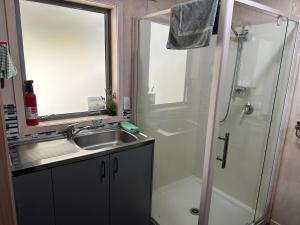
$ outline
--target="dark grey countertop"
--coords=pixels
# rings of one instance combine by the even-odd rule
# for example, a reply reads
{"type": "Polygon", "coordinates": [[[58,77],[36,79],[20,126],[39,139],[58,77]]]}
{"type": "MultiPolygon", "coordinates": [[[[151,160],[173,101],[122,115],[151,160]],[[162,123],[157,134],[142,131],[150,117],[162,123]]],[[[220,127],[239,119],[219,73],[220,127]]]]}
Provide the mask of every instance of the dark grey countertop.
{"type": "Polygon", "coordinates": [[[32,142],[23,143],[15,144],[10,146],[10,150],[11,164],[13,176],[16,176],[54,167],[80,161],[98,157],[114,153],[131,149],[149,144],[155,143],[155,140],[141,133],[133,135],[138,139],[132,142],[123,144],[116,146],[112,146],[104,148],[97,150],[85,150],[80,148],[72,141],[62,138],[48,141],[32,142]]]}

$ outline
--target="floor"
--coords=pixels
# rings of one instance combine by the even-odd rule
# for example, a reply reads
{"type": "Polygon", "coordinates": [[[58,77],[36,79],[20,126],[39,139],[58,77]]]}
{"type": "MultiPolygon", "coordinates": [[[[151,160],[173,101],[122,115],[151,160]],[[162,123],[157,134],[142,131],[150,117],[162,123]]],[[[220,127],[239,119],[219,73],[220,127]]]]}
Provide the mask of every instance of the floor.
{"type": "MultiPolygon", "coordinates": [[[[194,207],[199,208],[200,195],[202,182],[198,177],[194,176],[188,177],[157,189],[153,191],[152,216],[160,225],[197,225],[199,216],[190,214],[190,209],[194,207]]],[[[214,189],[213,194],[211,215],[209,225],[244,225],[249,223],[253,217],[253,210],[247,206],[217,189],[214,189]]]]}

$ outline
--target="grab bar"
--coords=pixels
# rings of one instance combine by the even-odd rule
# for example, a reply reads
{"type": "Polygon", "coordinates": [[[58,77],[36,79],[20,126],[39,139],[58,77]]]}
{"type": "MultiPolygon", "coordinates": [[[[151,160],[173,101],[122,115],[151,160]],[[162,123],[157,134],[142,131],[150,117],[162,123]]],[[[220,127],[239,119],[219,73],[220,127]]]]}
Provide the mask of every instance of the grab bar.
{"type": "Polygon", "coordinates": [[[225,138],[219,137],[218,138],[219,140],[223,140],[224,141],[223,156],[222,158],[221,158],[217,156],[216,160],[217,158],[217,160],[222,162],[222,169],[225,169],[226,167],[227,159],[228,149],[229,145],[230,133],[226,133],[225,136],[225,138]]]}

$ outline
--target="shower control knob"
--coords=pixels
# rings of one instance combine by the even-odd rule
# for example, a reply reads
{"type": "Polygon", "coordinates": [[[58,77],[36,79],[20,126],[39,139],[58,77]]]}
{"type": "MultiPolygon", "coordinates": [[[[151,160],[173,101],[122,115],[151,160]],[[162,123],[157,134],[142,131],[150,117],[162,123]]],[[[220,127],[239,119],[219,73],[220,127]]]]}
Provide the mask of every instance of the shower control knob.
{"type": "Polygon", "coordinates": [[[242,118],[246,115],[250,115],[254,112],[254,108],[251,103],[248,102],[248,103],[243,106],[242,109],[241,118],[242,118]]]}

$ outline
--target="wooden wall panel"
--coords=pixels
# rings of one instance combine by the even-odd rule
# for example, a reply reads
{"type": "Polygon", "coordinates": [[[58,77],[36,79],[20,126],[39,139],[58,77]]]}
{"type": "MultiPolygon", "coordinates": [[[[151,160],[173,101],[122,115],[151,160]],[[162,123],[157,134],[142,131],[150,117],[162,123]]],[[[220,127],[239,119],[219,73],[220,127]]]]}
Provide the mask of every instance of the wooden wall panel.
{"type": "Polygon", "coordinates": [[[289,15],[291,13],[292,9],[292,5],[294,0],[256,0],[256,2],[266,5],[279,10],[289,15]]]}
{"type": "Polygon", "coordinates": [[[16,214],[15,210],[14,197],[12,187],[12,181],[10,167],[10,163],[8,153],[8,149],[6,137],[5,132],[5,126],[3,118],[3,108],[2,97],[2,93],[0,90],[0,225],[16,225],[16,214]]]}
{"type": "MultiPolygon", "coordinates": [[[[299,212],[300,206],[300,178],[299,174],[300,168],[300,141],[295,135],[295,127],[296,121],[300,119],[300,83],[299,70],[298,72],[298,79],[296,85],[293,101],[292,109],[288,127],[280,166],[279,175],[277,181],[277,185],[274,193],[273,200],[271,218],[274,224],[285,225],[300,225],[300,216],[299,212]]],[[[298,54],[298,58],[300,58],[300,54],[298,54]]]]}
{"type": "Polygon", "coordinates": [[[293,0],[292,3],[292,9],[291,14],[294,16],[300,17],[300,0],[293,0]]]}
{"type": "Polygon", "coordinates": [[[124,89],[124,95],[127,96],[131,96],[131,92],[133,75],[131,71],[132,64],[132,41],[133,19],[145,15],[147,12],[147,0],[125,0],[124,5],[124,62],[123,73],[124,77],[123,81],[124,89]]]}

